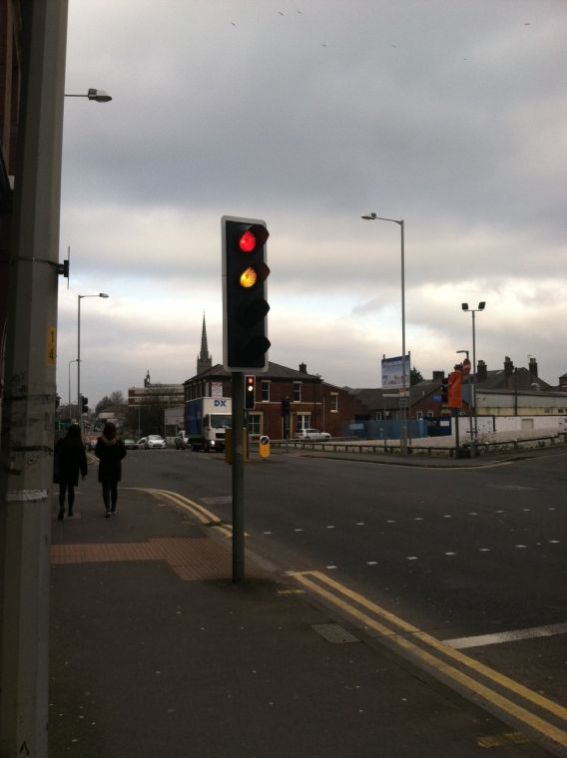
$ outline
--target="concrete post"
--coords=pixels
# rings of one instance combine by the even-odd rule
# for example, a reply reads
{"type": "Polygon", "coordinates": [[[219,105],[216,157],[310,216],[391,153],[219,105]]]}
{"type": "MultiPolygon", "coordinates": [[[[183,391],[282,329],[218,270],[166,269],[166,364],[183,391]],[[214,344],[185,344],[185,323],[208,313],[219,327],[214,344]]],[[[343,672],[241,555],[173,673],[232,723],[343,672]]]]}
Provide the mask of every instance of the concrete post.
{"type": "Polygon", "coordinates": [[[48,686],[49,560],[55,404],[56,339],[62,139],[67,17],[67,0],[22,0],[22,95],[18,137],[13,233],[10,254],[10,294],[2,423],[2,464],[0,477],[0,591],[2,606],[0,625],[0,754],[5,758],[28,756],[47,758],[48,686]]]}

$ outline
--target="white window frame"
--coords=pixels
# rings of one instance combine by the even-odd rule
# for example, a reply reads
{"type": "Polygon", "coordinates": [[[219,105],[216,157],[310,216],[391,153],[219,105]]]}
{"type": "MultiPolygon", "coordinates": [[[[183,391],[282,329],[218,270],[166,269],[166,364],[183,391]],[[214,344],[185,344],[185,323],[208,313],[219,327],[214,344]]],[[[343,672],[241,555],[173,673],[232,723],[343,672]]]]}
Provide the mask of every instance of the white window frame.
{"type": "Polygon", "coordinates": [[[296,429],[298,432],[304,429],[311,428],[311,412],[301,412],[295,414],[296,424],[296,429]]]}
{"type": "Polygon", "coordinates": [[[262,413],[248,412],[248,433],[254,436],[261,435],[262,431],[262,413]]]}

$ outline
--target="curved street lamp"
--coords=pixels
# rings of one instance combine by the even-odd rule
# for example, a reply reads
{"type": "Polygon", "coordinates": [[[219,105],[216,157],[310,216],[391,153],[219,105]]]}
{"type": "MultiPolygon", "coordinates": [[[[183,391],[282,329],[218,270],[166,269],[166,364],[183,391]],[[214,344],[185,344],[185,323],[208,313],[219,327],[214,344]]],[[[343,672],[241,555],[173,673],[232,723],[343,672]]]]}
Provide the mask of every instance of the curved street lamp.
{"type": "Polygon", "coordinates": [[[402,419],[401,432],[400,447],[402,455],[407,455],[408,435],[408,426],[407,419],[409,404],[409,398],[408,381],[406,359],[406,339],[405,316],[405,257],[404,234],[404,219],[395,219],[378,216],[375,212],[371,212],[360,217],[364,220],[380,220],[394,223],[400,226],[401,240],[401,312],[402,344],[402,394],[403,400],[400,404],[401,414],[402,419]]]}

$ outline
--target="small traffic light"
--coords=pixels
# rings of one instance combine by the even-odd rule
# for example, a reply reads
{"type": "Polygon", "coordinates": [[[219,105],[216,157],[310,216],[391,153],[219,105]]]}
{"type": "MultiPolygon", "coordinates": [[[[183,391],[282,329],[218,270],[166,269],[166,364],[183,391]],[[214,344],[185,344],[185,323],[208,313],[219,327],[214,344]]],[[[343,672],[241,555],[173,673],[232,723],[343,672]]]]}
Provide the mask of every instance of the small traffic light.
{"type": "Polygon", "coordinates": [[[449,381],[447,377],[442,379],[441,392],[442,402],[445,403],[449,402],[448,401],[448,392],[449,388],[448,385],[449,381]]]}
{"type": "Polygon", "coordinates": [[[266,243],[269,234],[264,221],[226,216],[221,218],[222,236],[223,278],[224,368],[230,371],[267,371],[270,342],[267,337],[267,314],[270,308],[267,299],[267,288],[266,281],[270,271],[267,265],[266,243]]]}
{"type": "Polygon", "coordinates": [[[84,414],[88,413],[88,398],[84,396],[81,396],[81,413],[84,414]]]}
{"type": "Polygon", "coordinates": [[[255,400],[256,380],[255,376],[249,375],[245,377],[245,410],[253,410],[255,407],[255,400]]]}

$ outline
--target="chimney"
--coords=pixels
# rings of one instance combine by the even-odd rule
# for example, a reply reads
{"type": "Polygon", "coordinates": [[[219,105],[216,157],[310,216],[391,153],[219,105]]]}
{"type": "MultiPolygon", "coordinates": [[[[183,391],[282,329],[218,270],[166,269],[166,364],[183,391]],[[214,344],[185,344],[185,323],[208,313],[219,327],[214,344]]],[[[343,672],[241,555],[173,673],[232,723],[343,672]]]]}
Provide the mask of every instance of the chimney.
{"type": "Polygon", "coordinates": [[[479,383],[487,380],[487,364],[482,360],[477,361],[477,380],[479,383]]]}
{"type": "Polygon", "coordinates": [[[504,364],[504,368],[505,376],[508,377],[512,376],[514,372],[514,365],[509,356],[506,356],[505,359],[504,364]]]}
{"type": "Polygon", "coordinates": [[[299,371],[302,373],[307,373],[307,367],[305,363],[300,363],[299,366],[299,371]]]}
{"type": "Polygon", "coordinates": [[[536,360],[534,357],[530,357],[529,362],[529,371],[533,376],[538,377],[538,365],[536,360]]]}

